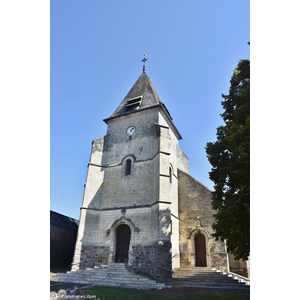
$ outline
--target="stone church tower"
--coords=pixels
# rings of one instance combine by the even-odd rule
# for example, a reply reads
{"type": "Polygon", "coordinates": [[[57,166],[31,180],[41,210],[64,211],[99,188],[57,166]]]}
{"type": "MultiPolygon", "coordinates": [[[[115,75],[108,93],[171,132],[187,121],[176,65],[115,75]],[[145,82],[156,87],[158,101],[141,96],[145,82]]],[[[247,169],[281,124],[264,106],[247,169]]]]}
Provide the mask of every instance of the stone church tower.
{"type": "Polygon", "coordinates": [[[182,267],[206,266],[226,270],[228,265],[226,247],[221,241],[216,241],[211,237],[214,212],[211,208],[211,191],[189,175],[188,159],[179,146],[179,141],[182,137],[175,125],[167,108],[161,101],[145,71],[145,66],[143,72],[124,99],[112,115],[103,121],[107,124],[107,134],[93,141],[81,211],[80,220],[72,270],[81,269],[109,263],[127,263],[136,269],[145,272],[158,281],[166,281],[172,277],[172,269],[182,267]]]}

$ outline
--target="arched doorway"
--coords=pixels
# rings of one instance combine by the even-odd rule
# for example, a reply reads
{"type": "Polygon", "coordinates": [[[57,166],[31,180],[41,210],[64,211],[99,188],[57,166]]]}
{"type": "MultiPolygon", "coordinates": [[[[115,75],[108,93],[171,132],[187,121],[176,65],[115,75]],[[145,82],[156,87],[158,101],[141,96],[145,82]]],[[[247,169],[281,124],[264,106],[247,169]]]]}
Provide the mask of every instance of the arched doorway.
{"type": "Polygon", "coordinates": [[[207,265],[206,256],[206,242],[205,237],[202,233],[198,233],[195,237],[195,254],[196,258],[195,262],[195,266],[204,267],[208,266],[207,265]]]}
{"type": "Polygon", "coordinates": [[[127,263],[128,261],[128,255],[130,240],[131,233],[130,228],[128,225],[122,224],[123,225],[119,225],[116,229],[116,251],[115,262],[118,263],[127,263]]]}

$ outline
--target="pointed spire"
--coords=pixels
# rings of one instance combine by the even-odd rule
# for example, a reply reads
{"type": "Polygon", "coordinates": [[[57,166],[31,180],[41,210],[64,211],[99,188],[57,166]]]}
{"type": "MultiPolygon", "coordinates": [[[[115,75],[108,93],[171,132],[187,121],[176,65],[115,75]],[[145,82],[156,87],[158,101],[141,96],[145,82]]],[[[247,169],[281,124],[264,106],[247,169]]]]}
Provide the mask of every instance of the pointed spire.
{"type": "Polygon", "coordinates": [[[146,71],[146,69],[145,62],[149,59],[146,58],[147,54],[145,53],[143,53],[144,57],[142,61],[143,63],[143,73],[147,72],[146,71]]]}
{"type": "Polygon", "coordinates": [[[133,86],[129,92],[115,111],[111,117],[119,116],[134,111],[128,108],[134,108],[135,104],[139,103],[138,110],[143,108],[148,107],[155,105],[162,103],[161,102],[151,82],[151,81],[146,72],[143,72],[133,86]]]}

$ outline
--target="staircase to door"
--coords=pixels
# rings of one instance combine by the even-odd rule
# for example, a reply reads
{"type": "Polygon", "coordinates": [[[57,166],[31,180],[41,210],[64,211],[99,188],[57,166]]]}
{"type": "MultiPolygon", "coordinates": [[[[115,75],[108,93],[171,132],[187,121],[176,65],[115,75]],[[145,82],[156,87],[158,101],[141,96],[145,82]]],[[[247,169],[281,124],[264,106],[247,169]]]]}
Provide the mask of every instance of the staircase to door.
{"type": "Polygon", "coordinates": [[[109,286],[130,288],[143,289],[160,289],[166,287],[163,283],[159,283],[141,274],[136,274],[131,268],[127,266],[123,263],[110,263],[99,267],[81,269],[74,271],[70,271],[66,273],[59,273],[55,275],[51,275],[50,279],[54,281],[63,282],[81,283],[91,285],[109,286]]]}
{"type": "Polygon", "coordinates": [[[180,268],[174,269],[173,280],[172,279],[173,286],[181,286],[190,287],[207,288],[224,289],[241,290],[249,290],[251,286],[244,282],[240,282],[238,279],[221,272],[214,269],[209,268],[205,267],[196,267],[192,268],[180,268]]]}

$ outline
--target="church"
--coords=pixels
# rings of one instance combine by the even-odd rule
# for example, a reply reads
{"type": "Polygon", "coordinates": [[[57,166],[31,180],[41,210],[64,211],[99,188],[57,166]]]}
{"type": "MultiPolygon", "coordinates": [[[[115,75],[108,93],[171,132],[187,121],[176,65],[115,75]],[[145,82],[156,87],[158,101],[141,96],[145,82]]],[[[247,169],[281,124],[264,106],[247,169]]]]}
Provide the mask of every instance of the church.
{"type": "Polygon", "coordinates": [[[144,60],[143,72],[112,115],[104,120],[107,125],[106,135],[93,140],[80,215],[79,225],[72,267],[72,271],[99,266],[109,263],[124,263],[146,273],[158,282],[165,282],[172,277],[172,271],[176,268],[207,267],[229,272],[229,261],[225,243],[214,239],[212,226],[214,211],[211,207],[211,191],[200,182],[189,174],[189,160],[178,144],[182,137],[171,116],[168,109],[160,99],[146,72],[144,60]]]}

